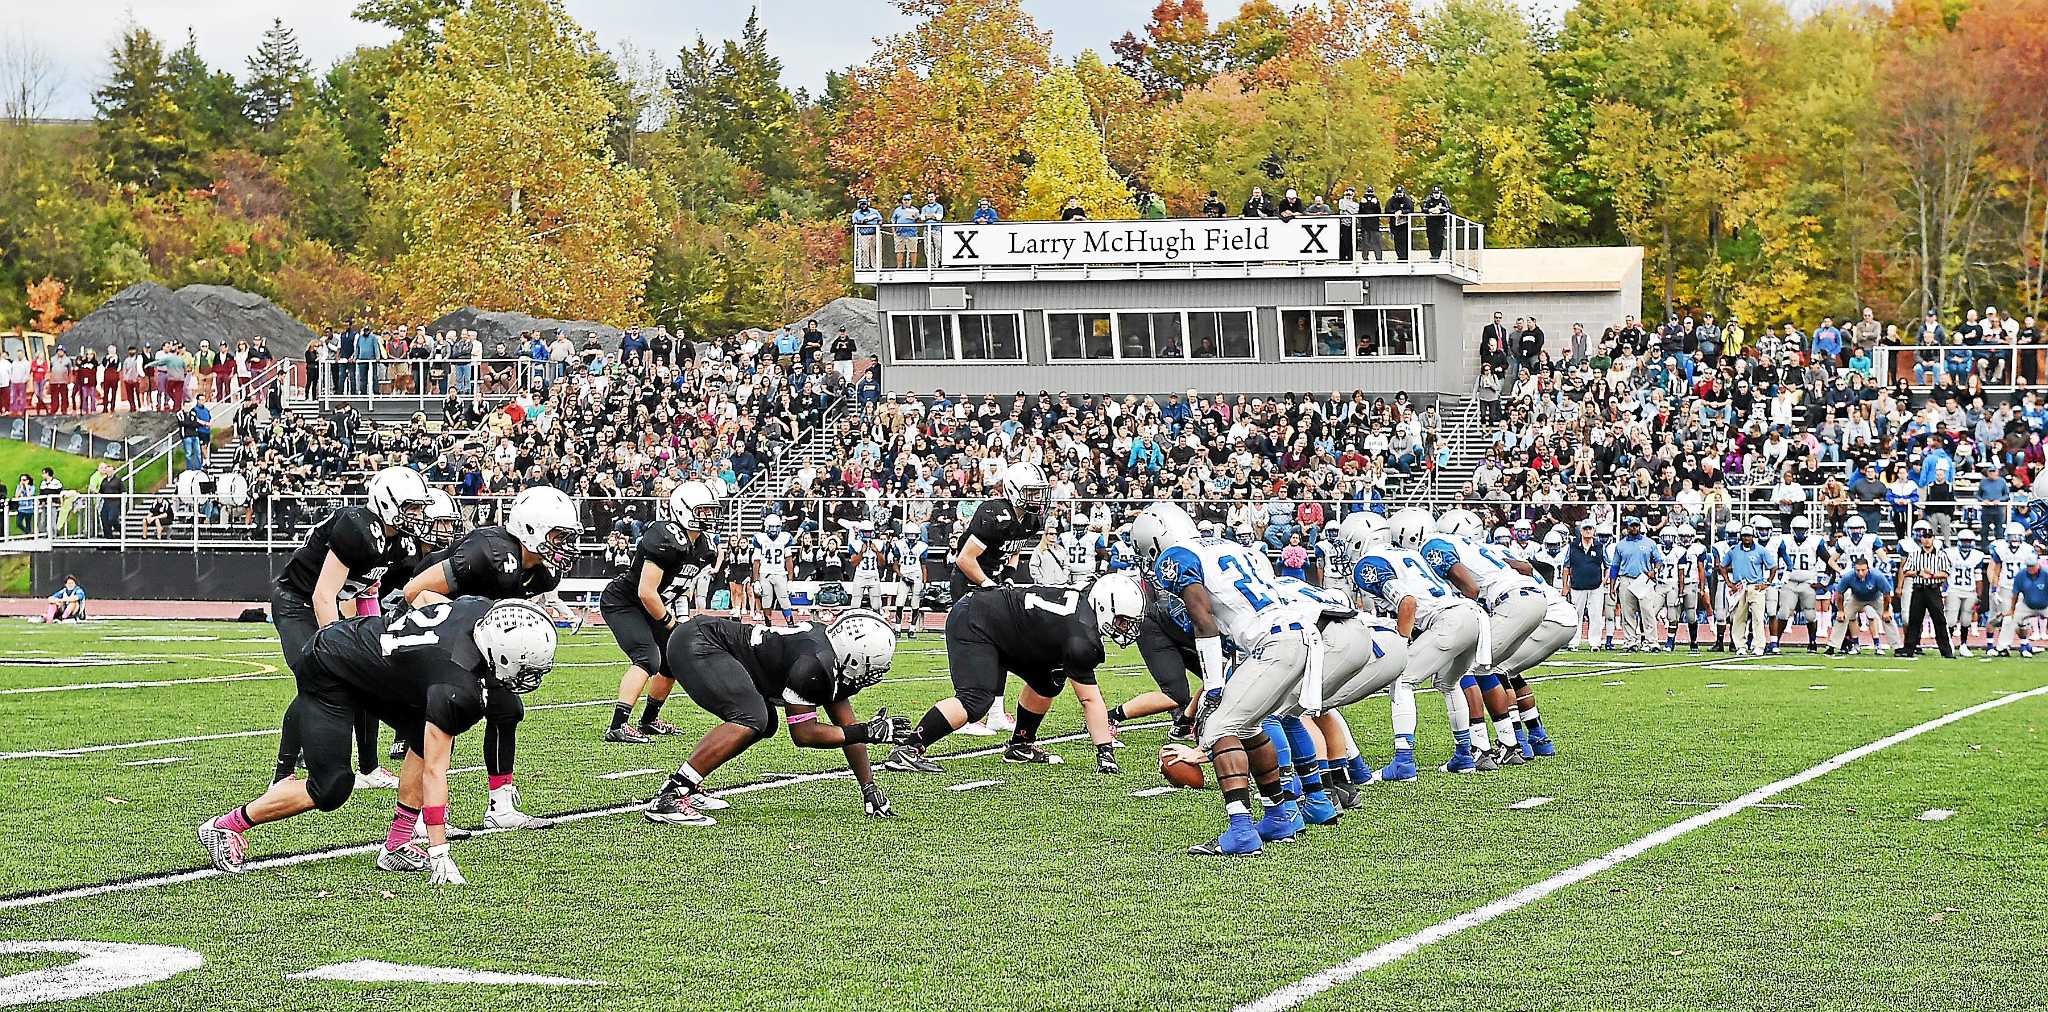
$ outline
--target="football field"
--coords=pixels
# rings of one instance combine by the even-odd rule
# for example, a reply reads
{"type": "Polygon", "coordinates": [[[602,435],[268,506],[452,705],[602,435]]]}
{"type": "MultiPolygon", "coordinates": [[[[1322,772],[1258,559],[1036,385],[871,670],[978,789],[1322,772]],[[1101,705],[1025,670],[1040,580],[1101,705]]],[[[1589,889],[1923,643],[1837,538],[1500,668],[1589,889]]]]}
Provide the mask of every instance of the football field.
{"type": "MultiPolygon", "coordinates": [[[[216,875],[192,837],[194,826],[263,790],[292,686],[268,625],[109,621],[62,628],[7,624],[0,650],[0,1004],[87,1009],[302,1009],[1215,1010],[2048,1009],[2048,662],[1860,657],[1569,654],[1541,670],[1535,687],[1559,756],[1500,772],[1367,787],[1341,822],[1249,860],[1196,859],[1182,852],[1221,828],[1214,791],[1155,791],[1163,722],[1125,728],[1122,776],[1098,775],[1071,695],[1045,724],[1061,767],[1005,766],[991,738],[951,737],[937,749],[945,776],[878,773],[901,817],[869,821],[837,751],[795,751],[785,735],[756,745],[712,779],[732,803],[713,828],[652,826],[634,812],[712,722],[679,694],[663,714],[687,732],[644,747],[600,742],[623,659],[601,628],[570,637],[519,730],[518,777],[528,812],[573,816],[551,830],[482,834],[453,848],[469,885],[450,889],[372,867],[394,792],[360,790],[343,810],[253,829],[248,873],[216,875]],[[444,982],[332,979],[441,974],[444,982]],[[460,972],[522,975],[477,983],[460,972]]],[[[913,717],[949,692],[941,638],[904,641],[891,677],[856,701],[913,717]]],[[[457,741],[451,822],[479,825],[486,798],[478,730],[457,741]]],[[[1386,761],[1387,701],[1377,697],[1346,712],[1369,761],[1386,761]]],[[[1152,686],[1131,651],[1113,652],[1103,694],[1114,704],[1152,686]]],[[[1446,757],[1441,706],[1423,698],[1419,757],[1429,771],[1446,757]]]]}

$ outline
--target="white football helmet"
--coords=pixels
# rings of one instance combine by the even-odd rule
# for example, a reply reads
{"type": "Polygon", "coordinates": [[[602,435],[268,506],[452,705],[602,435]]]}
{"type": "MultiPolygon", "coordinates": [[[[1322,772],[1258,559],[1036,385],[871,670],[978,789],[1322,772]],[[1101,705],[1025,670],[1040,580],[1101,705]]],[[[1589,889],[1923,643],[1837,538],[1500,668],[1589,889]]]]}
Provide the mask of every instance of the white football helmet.
{"type": "Polygon", "coordinates": [[[1510,529],[1506,527],[1496,527],[1491,536],[1492,543],[1499,545],[1503,545],[1510,544],[1514,539],[1510,529]]]}
{"type": "Polygon", "coordinates": [[[1438,534],[1447,534],[1470,538],[1477,538],[1485,532],[1484,522],[1470,510],[1460,508],[1446,511],[1435,521],[1434,532],[1438,534]]]}
{"type": "MultiPolygon", "coordinates": [[[[1860,536],[1867,533],[1867,522],[1859,515],[1848,518],[1844,525],[1845,532],[1853,536],[1860,536]]],[[[2008,525],[2009,532],[2013,525],[2008,525]]]]}
{"type": "Polygon", "coordinates": [[[506,527],[526,550],[540,556],[551,569],[563,569],[576,551],[576,541],[584,531],[574,503],[567,494],[551,486],[536,486],[521,491],[512,501],[508,509],[506,527]]]}
{"type": "Polygon", "coordinates": [[[671,495],[669,501],[669,510],[674,519],[687,531],[703,531],[720,516],[722,508],[717,501],[713,488],[707,483],[699,481],[688,481],[680,484],[671,495]]]}
{"type": "Polygon", "coordinates": [[[1811,526],[1811,522],[1809,517],[1802,514],[1792,518],[1790,525],[1791,529],[1796,532],[1803,533],[1809,530],[1811,526]]]}
{"type": "Polygon", "coordinates": [[[380,521],[394,529],[417,536],[423,533],[426,527],[426,508],[429,500],[427,483],[416,470],[402,466],[391,466],[383,469],[373,475],[367,484],[369,509],[380,521]]]}
{"type": "Polygon", "coordinates": [[[1167,549],[1201,536],[1196,524],[1179,505],[1169,502],[1155,502],[1141,513],[1131,526],[1130,540],[1141,564],[1149,570],[1160,554],[1167,549]]]}
{"type": "Polygon", "coordinates": [[[1396,547],[1411,550],[1418,550],[1433,536],[1434,530],[1433,522],[1428,512],[1423,509],[1411,507],[1397,511],[1389,520],[1389,529],[1391,540],[1396,547]]]}
{"type": "Polygon", "coordinates": [[[1119,646],[1128,646],[1135,641],[1143,610],[1143,594],[1136,575],[1130,571],[1122,571],[1105,576],[1096,582],[1089,592],[1089,600],[1094,610],[1101,633],[1119,646]]]}
{"type": "Polygon", "coordinates": [[[762,521],[764,533],[773,534],[781,532],[783,524],[782,518],[778,515],[772,513],[765,516],[762,521]]]}
{"type": "Polygon", "coordinates": [[[2012,521],[2005,525],[2005,537],[2010,544],[2017,546],[2026,538],[2026,528],[2023,523],[2012,521]]]}
{"type": "Polygon", "coordinates": [[[1049,485],[1041,469],[1036,465],[1024,461],[1009,465],[1002,475],[1001,488],[1003,495],[1023,513],[1031,515],[1042,514],[1048,501],[1049,485]]]}
{"type": "Polygon", "coordinates": [[[424,527],[419,536],[421,541],[430,547],[439,548],[449,546],[463,533],[461,516],[448,493],[438,488],[428,488],[428,504],[424,511],[424,527]]]}
{"type": "Polygon", "coordinates": [[[897,637],[885,619],[874,611],[856,610],[842,614],[826,631],[835,656],[835,677],[849,695],[879,683],[892,666],[897,637]]]}
{"type": "Polygon", "coordinates": [[[543,609],[529,601],[513,599],[496,602],[478,621],[472,632],[472,639],[483,657],[492,665],[494,680],[509,691],[520,694],[533,692],[554,665],[558,639],[555,625],[543,609]]]}
{"type": "Polygon", "coordinates": [[[1387,520],[1379,514],[1368,510],[1350,514],[1344,518],[1339,527],[1339,540],[1346,546],[1351,558],[1356,559],[1374,549],[1388,545],[1390,541],[1387,520]]]}

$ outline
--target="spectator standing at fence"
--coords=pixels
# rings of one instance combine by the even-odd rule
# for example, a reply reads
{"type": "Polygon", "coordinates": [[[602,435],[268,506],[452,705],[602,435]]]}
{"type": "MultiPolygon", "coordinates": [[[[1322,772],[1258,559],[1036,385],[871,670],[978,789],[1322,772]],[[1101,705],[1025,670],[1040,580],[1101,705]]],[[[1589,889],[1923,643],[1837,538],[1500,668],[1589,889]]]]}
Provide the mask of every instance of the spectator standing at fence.
{"type": "Polygon", "coordinates": [[[924,204],[919,207],[918,221],[923,227],[923,240],[927,265],[935,264],[943,252],[940,242],[940,225],[945,219],[946,208],[936,192],[928,192],[924,204]]]}
{"type": "Polygon", "coordinates": [[[4,386],[6,397],[2,405],[8,414],[27,414],[26,406],[29,377],[25,351],[21,360],[17,361],[12,352],[0,351],[0,386],[4,386]]]}
{"type": "Polygon", "coordinates": [[[1147,188],[1141,193],[1138,202],[1141,218],[1154,220],[1165,219],[1168,215],[1165,203],[1158,195],[1147,188]]]}
{"type": "Polygon", "coordinates": [[[1265,193],[1262,187],[1254,186],[1241,209],[1240,216],[1250,218],[1276,217],[1278,212],[1274,202],[1265,193]]]}
{"type": "Polygon", "coordinates": [[[70,396],[73,383],[73,362],[61,345],[53,350],[49,358],[48,385],[48,413],[57,415],[70,414],[70,396]]]}
{"type": "Polygon", "coordinates": [[[1227,216],[1227,207],[1220,198],[1218,191],[1211,189],[1208,193],[1202,205],[1201,211],[1202,217],[1215,218],[1221,218],[1227,216]]]}
{"type": "Polygon", "coordinates": [[[980,225],[990,225],[1000,222],[1001,218],[991,200],[987,198],[980,198],[972,217],[974,223],[980,225]]]}
{"type": "Polygon", "coordinates": [[[1361,227],[1359,249],[1361,259],[1382,260],[1384,248],[1382,238],[1382,231],[1385,225],[1384,208],[1372,185],[1367,185],[1358,205],[1358,213],[1361,227]]]}
{"type": "Polygon", "coordinates": [[[1430,192],[1423,201],[1421,209],[1425,216],[1426,234],[1432,260],[1442,259],[1445,247],[1451,206],[1440,186],[1432,186],[1430,192]]]}
{"type": "Polygon", "coordinates": [[[1397,184],[1386,202],[1385,208],[1397,258],[1402,261],[1408,261],[1410,253],[1412,217],[1416,210],[1414,202],[1403,184],[1397,184]]]}
{"type": "Polygon", "coordinates": [[[1284,221],[1290,221],[1306,213],[1306,207],[1295,189],[1289,187],[1275,208],[1277,216],[1284,221]]]}
{"type": "Polygon", "coordinates": [[[1070,196],[1064,204],[1060,212],[1060,221],[1085,221],[1089,219],[1089,213],[1078,196],[1070,196]]]}
{"type": "Polygon", "coordinates": [[[860,197],[850,219],[854,229],[856,267],[879,267],[879,235],[882,218],[881,212],[873,207],[869,198],[860,197]]]}
{"type": "Polygon", "coordinates": [[[896,266],[900,269],[915,266],[915,252],[922,229],[919,226],[919,212],[910,193],[904,193],[890,215],[895,246],[896,266]]]}
{"type": "Polygon", "coordinates": [[[205,462],[205,445],[210,432],[210,413],[203,397],[196,397],[190,406],[179,412],[177,421],[181,438],[181,449],[187,468],[203,470],[205,462]]]}

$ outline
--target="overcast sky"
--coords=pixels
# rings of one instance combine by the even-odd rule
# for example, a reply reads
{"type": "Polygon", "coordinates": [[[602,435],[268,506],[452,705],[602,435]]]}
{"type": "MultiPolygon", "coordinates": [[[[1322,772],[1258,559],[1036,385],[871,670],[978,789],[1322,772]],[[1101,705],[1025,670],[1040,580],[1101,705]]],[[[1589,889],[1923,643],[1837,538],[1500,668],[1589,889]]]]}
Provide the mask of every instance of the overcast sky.
{"type": "MultiPolygon", "coordinates": [[[[280,17],[296,31],[305,53],[318,70],[358,46],[389,41],[390,32],[350,19],[355,0],[62,0],[47,9],[23,0],[0,0],[0,35],[25,36],[42,47],[59,67],[64,80],[52,116],[83,118],[92,115],[90,96],[105,75],[107,51],[130,17],[177,47],[191,28],[208,63],[244,75],[244,62],[273,17],[280,17]]],[[[903,30],[905,22],[885,0],[761,0],[760,15],[772,49],[784,62],[786,84],[818,91],[827,71],[861,62],[871,51],[873,38],[903,30]]],[[[610,50],[624,42],[669,58],[701,33],[711,40],[737,36],[748,10],[744,0],[566,0],[567,9],[610,50]]],[[[1107,55],[1111,40],[1145,23],[1155,0],[1023,0],[1040,27],[1053,32],[1057,50],[1065,56],[1091,47],[1107,55]]],[[[1239,0],[1210,0],[1211,19],[1219,21],[1236,14],[1239,0]]]]}

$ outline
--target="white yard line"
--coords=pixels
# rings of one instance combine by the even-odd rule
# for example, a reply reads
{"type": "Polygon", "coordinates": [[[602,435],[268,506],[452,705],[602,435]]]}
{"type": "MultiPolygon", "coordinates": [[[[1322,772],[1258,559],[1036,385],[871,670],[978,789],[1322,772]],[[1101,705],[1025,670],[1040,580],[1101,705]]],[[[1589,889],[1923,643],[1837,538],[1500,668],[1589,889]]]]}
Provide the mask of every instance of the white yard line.
{"type": "Polygon", "coordinates": [[[1181,788],[1171,785],[1167,785],[1130,792],[1130,796],[1136,798],[1144,798],[1161,796],[1175,793],[1181,788]]]}
{"type": "Polygon", "coordinates": [[[1470,911],[1378,947],[1238,1007],[1234,1012],[1277,1012],[1293,1008],[1364,973],[1384,967],[1445,939],[1510,914],[1662,845],[1727,818],[1874,753],[1983,712],[2048,693],[2048,684],[2022,692],[2017,692],[1943,715],[1838,755],[1794,775],[1769,783],[1733,800],[1649,834],[1470,911]]]}
{"type": "Polygon", "coordinates": [[[287,680],[288,675],[243,675],[215,676],[174,679],[102,682],[0,689],[0,695],[19,694],[33,694],[87,690],[149,688],[185,685],[238,682],[287,680]]]}
{"type": "MultiPolygon", "coordinates": [[[[0,910],[32,907],[114,893],[131,892],[228,875],[210,867],[0,900],[0,910]]],[[[259,871],[305,864],[340,857],[371,854],[383,846],[381,842],[328,849],[248,862],[244,871],[259,871]]],[[[851,778],[851,769],[843,769],[796,775],[770,781],[747,783],[715,791],[718,797],[725,798],[822,781],[851,778]]],[[[639,802],[555,817],[557,825],[642,811],[647,804],[639,802]]],[[[1008,747],[1003,744],[945,756],[929,757],[940,763],[999,755],[1008,747]]],[[[1086,731],[1039,740],[1042,745],[1086,740],[1086,731]]],[[[1165,721],[1125,725],[1124,730],[1164,729],[1169,726],[1165,721]]],[[[474,834],[477,838],[522,830],[477,829],[474,834]]]]}
{"type": "Polygon", "coordinates": [[[653,768],[643,768],[596,775],[598,779],[613,780],[618,780],[637,777],[666,772],[665,770],[653,768]]]}
{"type": "Polygon", "coordinates": [[[981,788],[1001,785],[1004,781],[994,779],[972,781],[949,785],[945,789],[949,791],[959,792],[981,788]]]}

